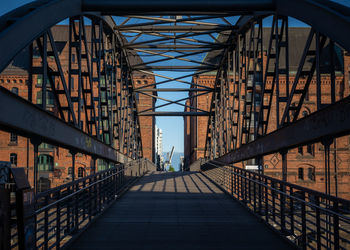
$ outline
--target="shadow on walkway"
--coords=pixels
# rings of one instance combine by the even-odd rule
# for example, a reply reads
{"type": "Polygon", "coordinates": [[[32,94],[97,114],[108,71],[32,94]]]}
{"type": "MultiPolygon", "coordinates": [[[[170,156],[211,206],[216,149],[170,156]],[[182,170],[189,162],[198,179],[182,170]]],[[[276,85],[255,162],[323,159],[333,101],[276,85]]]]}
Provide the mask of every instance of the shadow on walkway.
{"type": "Polygon", "coordinates": [[[194,172],[180,173],[182,172],[168,173],[155,172],[144,177],[135,185],[87,230],[71,245],[70,249],[179,249],[291,249],[290,245],[260,222],[237,202],[231,199],[218,188],[199,173],[194,172]]]}

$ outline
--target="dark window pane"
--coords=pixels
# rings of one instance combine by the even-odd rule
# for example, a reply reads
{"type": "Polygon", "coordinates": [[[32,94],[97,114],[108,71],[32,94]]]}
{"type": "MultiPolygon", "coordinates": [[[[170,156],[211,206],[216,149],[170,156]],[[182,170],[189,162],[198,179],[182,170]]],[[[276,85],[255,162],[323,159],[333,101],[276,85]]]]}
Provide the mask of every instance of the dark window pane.
{"type": "Polygon", "coordinates": [[[10,161],[12,165],[17,166],[17,154],[15,153],[11,153],[10,156],[10,161]]]}
{"type": "Polygon", "coordinates": [[[298,179],[300,180],[304,180],[304,169],[302,168],[298,168],[298,179]]]}

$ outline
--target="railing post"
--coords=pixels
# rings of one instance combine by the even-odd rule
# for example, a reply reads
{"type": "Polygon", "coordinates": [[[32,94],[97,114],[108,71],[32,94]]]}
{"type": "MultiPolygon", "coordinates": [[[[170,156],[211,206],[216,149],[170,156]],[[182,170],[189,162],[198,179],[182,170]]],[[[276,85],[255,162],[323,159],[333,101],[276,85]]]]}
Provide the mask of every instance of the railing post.
{"type": "Polygon", "coordinates": [[[92,216],[92,204],[94,200],[93,197],[92,193],[93,187],[91,186],[92,182],[92,178],[90,177],[89,176],[88,186],[89,184],[88,193],[88,200],[89,198],[88,204],[89,208],[88,206],[88,214],[89,222],[91,222],[92,216]]]}
{"type": "MultiPolygon", "coordinates": [[[[44,249],[48,249],[48,222],[49,224],[48,215],[48,209],[45,209],[44,216],[44,249]]],[[[46,207],[49,203],[49,199],[48,201],[49,196],[47,194],[45,197],[45,201],[44,206],[46,207]]]]}
{"type": "Polygon", "coordinates": [[[233,170],[231,166],[230,169],[230,175],[231,189],[231,194],[233,197],[233,170]]]}
{"type": "Polygon", "coordinates": [[[269,193],[268,184],[268,180],[269,179],[265,178],[265,219],[267,224],[269,220],[269,193]]]}
{"type": "MultiPolygon", "coordinates": [[[[74,212],[74,222],[75,220],[74,230],[76,233],[79,229],[79,204],[80,200],[78,196],[81,196],[77,194],[75,195],[74,196],[74,205],[75,203],[74,207],[75,211],[74,212]]],[[[79,188],[79,182],[76,183],[75,192],[78,192],[79,188]]]]}
{"type": "Polygon", "coordinates": [[[281,222],[281,231],[284,232],[285,232],[286,229],[285,224],[285,184],[283,182],[279,182],[280,188],[280,206],[281,222]]]}
{"type": "Polygon", "coordinates": [[[334,242],[334,249],[339,249],[339,218],[338,214],[339,210],[338,211],[339,204],[338,206],[338,201],[333,201],[333,213],[334,211],[333,218],[333,224],[334,242]]]}
{"type": "Polygon", "coordinates": [[[272,217],[275,222],[276,218],[275,215],[276,217],[275,202],[275,185],[274,181],[271,181],[271,185],[272,191],[271,189],[272,203],[272,217]]]}
{"type": "Polygon", "coordinates": [[[34,137],[30,139],[30,140],[33,146],[34,150],[34,164],[33,168],[34,184],[33,182],[34,190],[35,195],[38,191],[37,188],[38,190],[38,148],[41,143],[41,140],[35,137],[34,137]]]}
{"type": "Polygon", "coordinates": [[[244,179],[243,177],[244,181],[244,197],[245,203],[248,203],[248,186],[247,175],[247,171],[244,171],[244,179]]]}
{"type": "MultiPolygon", "coordinates": [[[[71,229],[71,208],[70,210],[72,198],[69,198],[67,201],[66,210],[67,208],[67,232],[70,233],[71,229]]],[[[67,190],[69,195],[71,192],[71,190],[72,186],[68,186],[67,190]]]]}
{"type": "Polygon", "coordinates": [[[289,210],[290,220],[291,234],[294,234],[294,206],[293,187],[290,187],[290,195],[289,208],[290,206],[289,210]]]}
{"type": "Polygon", "coordinates": [[[321,243],[321,225],[320,210],[319,205],[320,207],[320,197],[316,196],[318,197],[315,197],[316,201],[316,219],[317,241],[317,249],[320,250],[322,248],[321,243]]]}
{"type": "Polygon", "coordinates": [[[82,205],[83,209],[83,221],[85,220],[86,216],[86,199],[90,198],[85,196],[87,195],[86,194],[87,192],[85,188],[86,186],[86,179],[84,179],[83,184],[84,191],[83,194],[83,198],[84,200],[82,205]]]}
{"type": "Polygon", "coordinates": [[[302,227],[302,249],[306,249],[307,239],[306,230],[307,232],[306,223],[306,212],[305,195],[305,191],[302,191],[301,199],[303,200],[302,204],[301,205],[302,227]]]}
{"type": "MultiPolygon", "coordinates": [[[[60,202],[58,202],[56,208],[56,249],[60,250],[60,238],[61,230],[60,209],[60,202]]],[[[57,194],[57,200],[60,200],[60,191],[58,191],[57,194]]]]}
{"type": "Polygon", "coordinates": [[[258,195],[259,197],[258,202],[259,210],[259,214],[262,214],[262,197],[263,199],[262,190],[262,175],[259,174],[258,177],[258,189],[259,195],[258,195]]]}
{"type": "MultiPolygon", "coordinates": [[[[254,213],[256,213],[256,176],[257,175],[253,174],[253,194],[254,204],[253,202],[254,206],[254,213]]],[[[263,197],[259,197],[260,199],[263,197]]]]}
{"type": "Polygon", "coordinates": [[[248,180],[247,178],[248,184],[248,189],[249,203],[251,203],[251,172],[248,172],[248,180]]]}

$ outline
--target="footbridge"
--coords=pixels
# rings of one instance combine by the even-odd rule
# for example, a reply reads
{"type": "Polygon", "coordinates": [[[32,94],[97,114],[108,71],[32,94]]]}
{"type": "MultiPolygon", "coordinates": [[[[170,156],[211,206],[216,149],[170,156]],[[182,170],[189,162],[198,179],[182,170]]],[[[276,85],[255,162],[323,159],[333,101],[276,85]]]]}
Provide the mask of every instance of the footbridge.
{"type": "Polygon", "coordinates": [[[350,35],[350,9],[337,1],[319,0],[186,0],[169,1],[151,0],[40,0],[26,4],[0,17],[0,148],[0,249],[213,249],[350,249],[349,157],[350,111],[350,35]],[[191,140],[184,142],[192,150],[181,172],[158,171],[154,163],[151,143],[153,134],[147,130],[157,116],[181,116],[189,124],[191,140]],[[179,92],[185,92],[189,96],[178,98],[179,92]],[[171,109],[174,105],[181,106],[182,110],[171,109]],[[177,87],[163,87],[175,82],[177,87]],[[171,93],[168,98],[160,93],[171,93]]]}

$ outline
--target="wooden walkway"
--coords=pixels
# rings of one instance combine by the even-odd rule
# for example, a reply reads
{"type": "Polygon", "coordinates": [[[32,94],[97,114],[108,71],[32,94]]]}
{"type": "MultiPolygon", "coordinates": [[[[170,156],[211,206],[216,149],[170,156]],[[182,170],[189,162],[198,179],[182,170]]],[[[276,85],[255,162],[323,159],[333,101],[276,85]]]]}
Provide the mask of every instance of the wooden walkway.
{"type": "Polygon", "coordinates": [[[70,246],[70,249],[163,249],[269,249],[291,249],[290,245],[283,240],[247,211],[237,202],[230,198],[202,175],[196,172],[161,173],[155,172],[147,175],[142,178],[119,200],[114,204],[70,246]]]}

